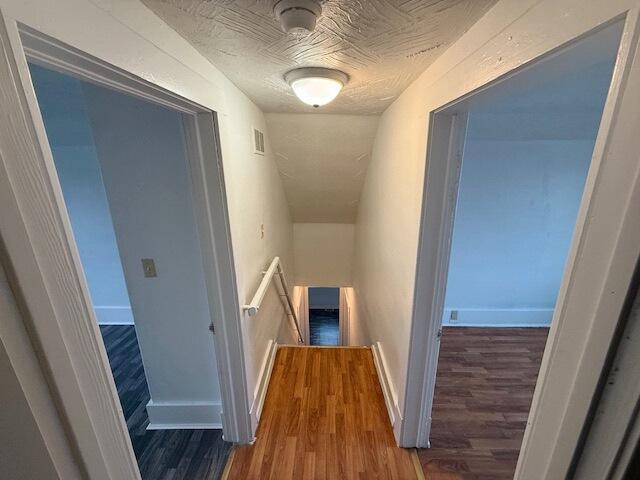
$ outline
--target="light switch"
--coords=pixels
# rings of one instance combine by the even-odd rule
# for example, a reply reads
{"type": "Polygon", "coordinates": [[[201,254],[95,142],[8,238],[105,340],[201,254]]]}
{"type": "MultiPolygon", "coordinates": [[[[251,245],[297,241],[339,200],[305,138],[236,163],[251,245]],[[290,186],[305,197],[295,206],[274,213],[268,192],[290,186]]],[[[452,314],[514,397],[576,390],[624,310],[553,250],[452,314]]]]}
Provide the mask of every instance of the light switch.
{"type": "Polygon", "coordinates": [[[140,261],[142,261],[142,265],[145,278],[146,277],[150,278],[154,277],[157,277],[157,273],[155,265],[154,260],[149,258],[144,258],[140,261]]]}

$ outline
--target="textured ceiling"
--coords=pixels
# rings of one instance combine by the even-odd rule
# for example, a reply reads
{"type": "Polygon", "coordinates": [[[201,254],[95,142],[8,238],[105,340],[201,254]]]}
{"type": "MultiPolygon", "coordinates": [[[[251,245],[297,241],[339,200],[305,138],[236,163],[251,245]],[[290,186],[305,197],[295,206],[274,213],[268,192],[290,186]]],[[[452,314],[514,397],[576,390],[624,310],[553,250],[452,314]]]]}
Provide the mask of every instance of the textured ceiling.
{"type": "Polygon", "coordinates": [[[323,12],[313,33],[303,36],[288,35],[282,32],[272,12],[274,0],[141,0],[152,10],[200,51],[266,112],[290,112],[307,113],[315,111],[296,99],[282,77],[290,69],[301,66],[320,66],[341,69],[352,77],[338,99],[321,109],[322,113],[379,114],[453,42],[494,4],[496,0],[328,0],[322,2],[323,12]]]}
{"type": "Polygon", "coordinates": [[[376,133],[379,117],[375,116],[330,115],[316,114],[273,114],[266,114],[268,135],[282,178],[293,221],[297,223],[354,223],[365,174],[370,158],[374,138],[376,133]]]}

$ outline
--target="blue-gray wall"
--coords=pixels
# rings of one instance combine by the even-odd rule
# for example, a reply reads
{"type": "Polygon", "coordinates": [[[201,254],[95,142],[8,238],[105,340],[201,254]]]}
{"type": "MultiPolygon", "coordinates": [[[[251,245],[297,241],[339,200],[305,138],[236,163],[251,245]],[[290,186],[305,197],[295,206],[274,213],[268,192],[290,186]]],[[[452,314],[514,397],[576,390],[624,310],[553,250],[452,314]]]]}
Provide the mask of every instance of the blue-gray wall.
{"type": "MultiPolygon", "coordinates": [[[[593,140],[519,141],[469,140],[466,145],[455,222],[446,298],[444,322],[463,325],[548,325],[551,319],[593,149],[593,140]],[[457,311],[458,322],[449,322],[451,309],[457,311]]],[[[471,117],[470,130],[474,126],[471,117]]]]}
{"type": "Polygon", "coordinates": [[[331,287],[309,287],[308,291],[309,299],[309,308],[312,309],[316,308],[323,309],[339,309],[339,301],[340,289],[331,287]]]}
{"type": "Polygon", "coordinates": [[[560,286],[601,117],[611,79],[620,32],[615,30],[607,41],[601,42],[586,55],[542,62],[523,73],[499,84],[474,97],[470,103],[453,235],[443,321],[444,325],[491,326],[545,326],[550,324],[560,286]]]}
{"type": "Polygon", "coordinates": [[[133,323],[130,304],[99,163],[80,81],[31,64],[31,74],[53,155],[79,253],[99,323],[133,323]]]}

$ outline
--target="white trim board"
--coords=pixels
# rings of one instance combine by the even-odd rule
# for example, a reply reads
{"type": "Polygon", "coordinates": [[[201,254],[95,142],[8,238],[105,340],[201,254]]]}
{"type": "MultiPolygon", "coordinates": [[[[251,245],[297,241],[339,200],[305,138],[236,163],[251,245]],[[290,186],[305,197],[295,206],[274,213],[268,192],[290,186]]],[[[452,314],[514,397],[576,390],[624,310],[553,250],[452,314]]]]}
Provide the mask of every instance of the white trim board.
{"type": "Polygon", "coordinates": [[[154,403],[151,399],[146,407],[150,422],[146,430],[185,429],[222,429],[222,406],[221,402],[163,402],[154,403]]]}
{"type": "Polygon", "coordinates": [[[129,306],[94,306],[94,309],[97,319],[99,325],[134,325],[134,319],[131,307],[129,306]]]}
{"type": "Polygon", "coordinates": [[[251,407],[250,413],[252,424],[252,430],[254,435],[257,428],[268,388],[277,352],[279,347],[277,342],[270,339],[262,364],[251,407]]]}
{"type": "Polygon", "coordinates": [[[449,327],[549,327],[552,319],[554,310],[551,308],[533,308],[511,309],[468,309],[450,308],[444,310],[442,325],[449,327]],[[458,311],[458,316],[457,320],[450,320],[451,311],[458,311]]]}
{"type": "Polygon", "coordinates": [[[390,421],[397,442],[399,442],[401,428],[403,420],[402,414],[398,404],[396,393],[390,378],[382,350],[380,342],[376,342],[370,347],[373,355],[374,363],[382,390],[390,421]]]}

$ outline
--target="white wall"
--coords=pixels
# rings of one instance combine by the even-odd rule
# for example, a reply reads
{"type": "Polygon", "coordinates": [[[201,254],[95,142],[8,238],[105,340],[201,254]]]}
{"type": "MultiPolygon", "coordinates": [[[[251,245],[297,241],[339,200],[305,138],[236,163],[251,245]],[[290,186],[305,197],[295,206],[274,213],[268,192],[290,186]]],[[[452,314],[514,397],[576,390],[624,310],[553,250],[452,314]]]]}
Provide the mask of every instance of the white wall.
{"type": "MultiPolygon", "coordinates": [[[[260,280],[261,272],[276,254],[282,258],[288,272],[293,272],[292,229],[288,208],[267,135],[267,155],[252,154],[252,125],[266,132],[263,112],[238,89],[191,45],[139,2],[127,0],[71,0],[24,2],[20,0],[4,0],[1,9],[5,19],[18,21],[105,61],[217,112],[220,132],[222,156],[240,304],[249,301],[260,280]],[[261,235],[261,224],[266,234],[261,235]]],[[[284,315],[279,308],[277,315],[260,314],[244,319],[243,326],[248,391],[250,398],[254,391],[261,361],[269,346],[269,340],[277,338],[284,315]]]]}
{"type": "Polygon", "coordinates": [[[371,346],[372,342],[367,328],[367,324],[365,306],[359,302],[355,289],[351,287],[342,288],[345,294],[345,302],[347,311],[344,314],[347,320],[347,330],[346,335],[348,339],[348,346],[371,346]]]}
{"type": "Polygon", "coordinates": [[[348,286],[352,285],[352,270],[355,228],[353,224],[305,223],[295,223],[293,227],[294,236],[295,284],[302,286],[333,287],[348,286]]]}
{"type": "Polygon", "coordinates": [[[57,171],[92,300],[99,324],[133,324],[133,318],[104,187],[98,159],[82,93],[81,81],[31,64],[31,74],[45,124],[57,171]]]}
{"type": "Polygon", "coordinates": [[[366,305],[366,326],[373,342],[379,342],[380,349],[384,351],[391,387],[397,396],[400,408],[404,409],[405,400],[416,265],[429,119],[429,113],[513,70],[637,5],[636,0],[620,0],[587,3],[577,0],[504,0],[499,2],[431,65],[384,113],[381,117],[361,201],[356,230],[354,285],[360,303],[366,305]]]}
{"type": "MultiPolygon", "coordinates": [[[[538,141],[480,140],[471,139],[466,142],[456,211],[443,321],[445,325],[482,326],[546,326],[550,324],[592,153],[595,137],[591,140],[542,140],[538,141]],[[457,311],[457,320],[450,320],[452,310],[457,311]]],[[[477,120],[471,115],[468,128],[471,135],[477,120]]]]}

